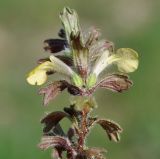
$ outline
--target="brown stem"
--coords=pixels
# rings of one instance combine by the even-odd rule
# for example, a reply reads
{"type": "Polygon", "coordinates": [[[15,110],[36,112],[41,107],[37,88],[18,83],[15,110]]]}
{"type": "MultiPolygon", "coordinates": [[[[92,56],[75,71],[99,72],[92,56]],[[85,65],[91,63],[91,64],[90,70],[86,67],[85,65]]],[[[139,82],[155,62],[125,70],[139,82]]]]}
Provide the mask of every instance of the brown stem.
{"type": "Polygon", "coordinates": [[[86,136],[88,132],[87,123],[87,119],[88,111],[85,107],[82,111],[82,119],[80,124],[80,128],[78,136],[79,136],[78,141],[78,150],[82,151],[84,147],[85,141],[86,136]]]}

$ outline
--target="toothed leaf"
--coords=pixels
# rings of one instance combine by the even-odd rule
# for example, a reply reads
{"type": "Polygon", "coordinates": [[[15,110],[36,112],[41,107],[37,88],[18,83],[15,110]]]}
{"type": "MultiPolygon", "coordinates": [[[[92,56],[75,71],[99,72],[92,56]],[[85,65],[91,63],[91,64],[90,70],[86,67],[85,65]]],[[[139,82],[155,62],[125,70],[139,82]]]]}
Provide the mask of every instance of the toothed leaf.
{"type": "Polygon", "coordinates": [[[50,101],[55,99],[57,95],[63,91],[66,87],[66,84],[62,81],[57,81],[53,83],[44,88],[40,89],[39,93],[40,95],[44,95],[43,102],[44,106],[46,106],[50,101]]]}
{"type": "Polygon", "coordinates": [[[122,128],[116,123],[110,120],[100,119],[98,120],[97,121],[97,122],[106,132],[110,140],[112,140],[116,142],[118,142],[120,139],[120,133],[122,132],[122,128]]]}
{"type": "Polygon", "coordinates": [[[132,81],[129,80],[128,76],[124,75],[117,74],[113,74],[113,75],[108,76],[97,84],[98,87],[108,89],[116,92],[120,92],[124,91],[128,89],[132,86],[132,81]]]}
{"type": "Polygon", "coordinates": [[[45,133],[49,132],[52,128],[56,126],[63,118],[68,117],[68,116],[65,112],[57,111],[55,112],[53,112],[44,117],[41,121],[42,124],[45,124],[43,131],[45,133]]]}

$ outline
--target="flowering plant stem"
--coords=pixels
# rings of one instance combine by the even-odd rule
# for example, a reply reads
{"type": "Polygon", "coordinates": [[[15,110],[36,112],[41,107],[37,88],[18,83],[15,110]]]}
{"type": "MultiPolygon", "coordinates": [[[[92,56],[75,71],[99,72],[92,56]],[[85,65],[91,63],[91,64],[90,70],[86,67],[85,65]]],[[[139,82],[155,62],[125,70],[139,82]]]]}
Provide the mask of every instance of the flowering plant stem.
{"type": "Polygon", "coordinates": [[[37,60],[39,65],[28,74],[27,82],[32,85],[42,85],[47,81],[47,77],[55,74],[60,76],[59,80],[51,82],[50,84],[39,90],[39,94],[44,96],[43,101],[43,105],[48,105],[58,95],[65,90],[74,97],[69,107],[65,107],[63,111],[58,111],[47,114],[40,122],[44,125],[43,134],[39,147],[44,150],[50,148],[54,150],[52,154],[54,158],[61,159],[65,158],[70,159],[105,159],[104,153],[105,149],[87,147],[86,143],[86,139],[93,126],[97,124],[101,126],[105,131],[110,140],[117,142],[120,140],[120,133],[122,132],[122,128],[116,123],[108,119],[103,119],[91,116],[91,111],[96,107],[96,103],[93,97],[93,93],[99,88],[107,89],[116,92],[122,92],[128,89],[132,86],[132,82],[127,74],[135,71],[138,67],[138,53],[132,49],[128,48],[122,48],[115,50],[114,44],[107,40],[99,40],[100,33],[97,28],[92,28],[86,32],[83,32],[80,26],[78,16],[75,10],[65,7],[60,14],[60,17],[63,27],[58,34],[60,38],[58,39],[48,39],[44,41],[44,50],[51,53],[52,56],[37,60]],[[66,133],[61,126],[60,121],[64,118],[70,120],[71,124],[66,133]],[[118,72],[114,73],[108,71],[107,75],[102,76],[102,72],[108,67],[116,64],[118,72]],[[66,155],[62,153],[66,151],[66,155]]]}

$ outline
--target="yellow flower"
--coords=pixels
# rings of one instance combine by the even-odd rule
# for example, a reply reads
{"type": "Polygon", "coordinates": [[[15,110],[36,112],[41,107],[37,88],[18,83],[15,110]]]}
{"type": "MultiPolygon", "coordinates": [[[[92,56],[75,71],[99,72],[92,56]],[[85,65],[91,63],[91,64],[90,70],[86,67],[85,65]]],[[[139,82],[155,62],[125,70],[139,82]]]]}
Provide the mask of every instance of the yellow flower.
{"type": "Polygon", "coordinates": [[[27,78],[27,82],[32,85],[41,85],[45,83],[47,79],[47,72],[52,71],[54,66],[52,62],[47,61],[43,63],[38,66],[30,72],[27,78]]]}

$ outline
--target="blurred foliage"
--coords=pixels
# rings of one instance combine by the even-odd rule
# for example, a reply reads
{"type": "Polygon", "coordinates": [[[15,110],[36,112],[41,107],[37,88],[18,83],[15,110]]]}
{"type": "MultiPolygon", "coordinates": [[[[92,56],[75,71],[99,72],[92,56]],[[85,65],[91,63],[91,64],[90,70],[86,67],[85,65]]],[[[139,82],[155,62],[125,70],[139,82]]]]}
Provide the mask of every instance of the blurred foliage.
{"type": "MultiPolygon", "coordinates": [[[[140,68],[134,73],[130,75],[134,82],[134,86],[129,91],[122,94],[111,93],[101,90],[96,93],[96,96],[99,107],[96,111],[99,115],[106,118],[110,118],[118,122],[124,129],[121,142],[117,144],[108,141],[105,137],[105,133],[99,129],[95,129],[87,141],[89,145],[105,147],[109,151],[108,158],[120,159],[125,158],[133,159],[138,158],[143,159],[160,158],[160,153],[159,149],[160,145],[160,117],[159,113],[160,109],[160,102],[159,98],[160,90],[160,77],[159,73],[160,61],[159,47],[160,31],[159,32],[160,24],[159,11],[160,3],[158,0],[151,1],[147,0],[118,0],[97,0],[87,1],[83,0],[79,1],[71,0],[16,0],[0,0],[0,72],[1,70],[0,84],[0,158],[9,159],[9,158],[16,159],[20,158],[27,159],[39,158],[37,159],[50,158],[50,153],[40,151],[36,146],[40,139],[41,133],[41,126],[38,120],[48,111],[60,109],[69,104],[67,92],[61,95],[52,103],[48,107],[42,108],[42,98],[36,94],[37,88],[30,86],[25,82],[26,73],[37,64],[34,61],[40,57],[46,57],[43,48],[43,42],[46,38],[55,37],[60,26],[60,21],[58,15],[64,6],[70,6],[78,11],[83,28],[87,28],[91,26],[96,26],[102,30],[102,37],[107,38],[115,42],[117,48],[122,47],[128,47],[133,48],[139,52],[140,60],[140,68]]],[[[64,128],[69,124],[63,121],[64,128]]]]}

